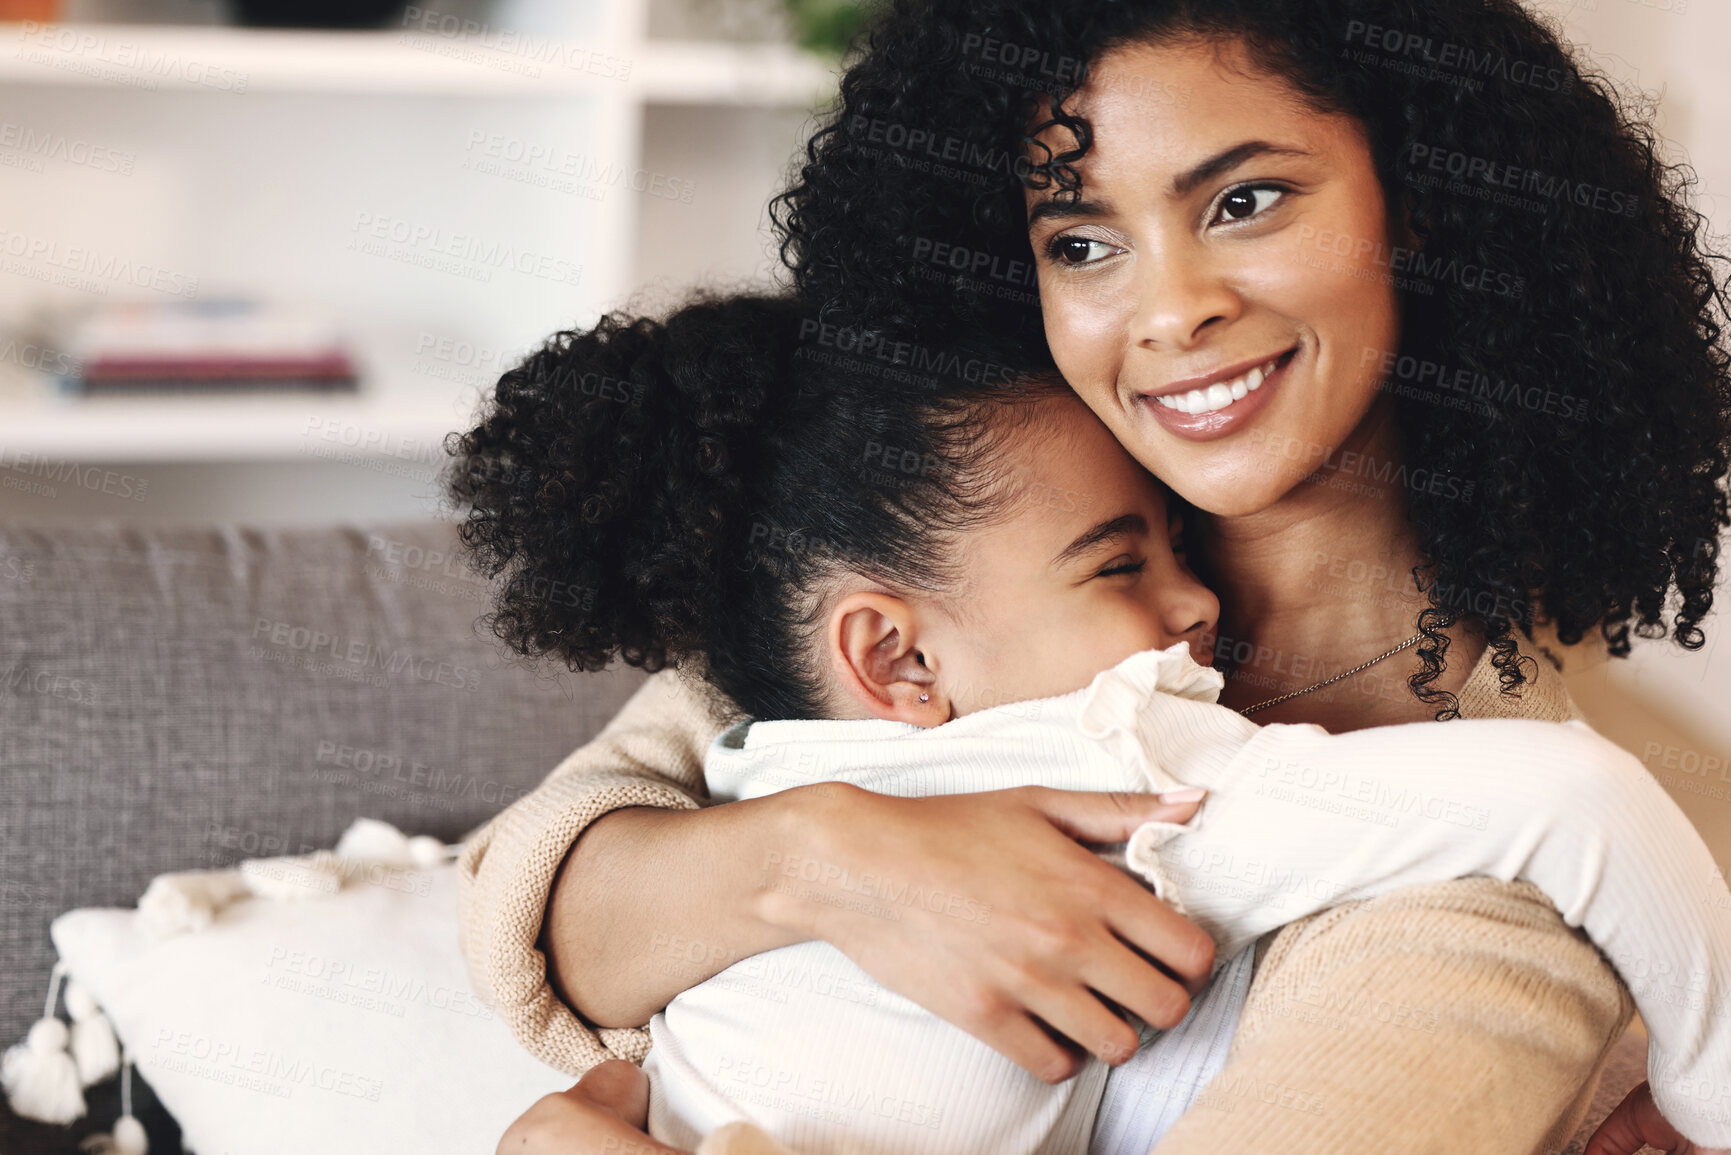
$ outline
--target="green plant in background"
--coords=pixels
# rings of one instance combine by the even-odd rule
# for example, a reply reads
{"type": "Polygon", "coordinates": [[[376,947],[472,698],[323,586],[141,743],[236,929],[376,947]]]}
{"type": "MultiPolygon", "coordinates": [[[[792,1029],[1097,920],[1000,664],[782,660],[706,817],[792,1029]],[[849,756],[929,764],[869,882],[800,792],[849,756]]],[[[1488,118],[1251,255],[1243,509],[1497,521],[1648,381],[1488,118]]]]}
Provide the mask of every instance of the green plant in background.
{"type": "Polygon", "coordinates": [[[784,0],[794,24],[798,41],[804,49],[839,57],[844,54],[855,36],[868,20],[874,8],[874,0],[784,0]]]}

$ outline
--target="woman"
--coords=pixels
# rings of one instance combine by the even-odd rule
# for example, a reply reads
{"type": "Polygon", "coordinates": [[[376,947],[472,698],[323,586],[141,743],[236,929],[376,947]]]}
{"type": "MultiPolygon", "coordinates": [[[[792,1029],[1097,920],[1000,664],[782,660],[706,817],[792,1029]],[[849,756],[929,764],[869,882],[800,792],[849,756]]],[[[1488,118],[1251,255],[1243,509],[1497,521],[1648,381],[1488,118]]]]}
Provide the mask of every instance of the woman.
{"type": "MultiPolygon", "coordinates": [[[[1335,730],[1451,716],[1567,717],[1575,713],[1540,640],[1574,646],[1590,633],[1624,654],[1632,631],[1699,646],[1726,512],[1728,369],[1719,341],[1725,296],[1701,252],[1701,229],[1642,129],[1512,0],[1237,3],[908,3],[885,14],[780,214],[796,279],[836,320],[813,347],[927,370],[947,337],[976,328],[1037,338],[1024,269],[1033,268],[1050,359],[1132,453],[1196,508],[1194,557],[1224,602],[1217,656],[1231,669],[1225,701],[1265,721],[1313,721],[1335,730]]],[[[1021,792],[903,801],[817,785],[750,802],[697,810],[699,755],[728,711],[662,673],[607,732],[470,843],[464,860],[466,949],[519,1036],[569,1070],[643,1054],[639,1025],[672,995],[750,953],[816,937],[834,943],[881,981],[1052,1080],[1075,1069],[1074,1045],[1123,1064],[1136,1040],[1101,997],[1162,1024],[1181,1014],[1212,959],[1191,928],[1069,840],[1116,840],[1156,811],[1153,800],[1021,792]],[[933,915],[889,923],[761,886],[765,864],[796,858],[860,873],[898,873],[994,907],[987,928],[933,915]]],[[[1528,1151],[1563,1145],[1629,1012],[1626,991],[1540,897],[1523,888],[1465,879],[1290,925],[1264,945],[1230,1059],[1159,1151],[1528,1151]]],[[[508,1136],[520,1151],[643,1143],[633,1071],[609,1065],[570,1094],[538,1104],[508,1136]]],[[[1133,1121],[1096,1138],[1096,1151],[1147,1150],[1133,1121]]]]}

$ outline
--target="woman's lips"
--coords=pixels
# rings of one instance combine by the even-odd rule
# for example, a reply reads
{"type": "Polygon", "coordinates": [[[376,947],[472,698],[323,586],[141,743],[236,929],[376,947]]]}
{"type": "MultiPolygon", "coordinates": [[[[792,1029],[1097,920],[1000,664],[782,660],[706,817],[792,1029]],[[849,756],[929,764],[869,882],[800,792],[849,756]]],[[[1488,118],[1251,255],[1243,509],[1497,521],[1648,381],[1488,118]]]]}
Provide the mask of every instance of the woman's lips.
{"type": "Polygon", "coordinates": [[[1168,432],[1191,441],[1208,441],[1228,436],[1254,417],[1284,383],[1297,352],[1296,348],[1282,355],[1274,372],[1265,376],[1260,386],[1222,408],[1202,413],[1190,413],[1164,405],[1151,395],[1140,395],[1137,400],[1168,432]]]}

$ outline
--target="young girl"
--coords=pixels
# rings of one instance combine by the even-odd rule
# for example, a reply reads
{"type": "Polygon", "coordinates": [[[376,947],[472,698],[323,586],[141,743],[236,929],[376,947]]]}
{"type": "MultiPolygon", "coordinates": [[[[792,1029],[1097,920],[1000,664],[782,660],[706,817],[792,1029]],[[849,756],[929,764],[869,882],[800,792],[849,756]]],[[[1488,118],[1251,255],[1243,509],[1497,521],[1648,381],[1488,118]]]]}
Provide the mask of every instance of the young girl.
{"type": "MultiPolygon", "coordinates": [[[[1062,383],[1023,378],[967,345],[902,358],[961,381],[909,383],[858,342],[847,348],[791,302],[745,298],[687,306],[663,324],[607,318],[592,332],[562,335],[501,381],[485,420],[463,439],[454,492],[474,507],[463,532],[486,570],[504,575],[495,627],[525,653],[554,652],[581,667],[690,662],[755,720],[721,736],[704,767],[713,802],[753,797],[821,779],[905,797],[1025,786],[1211,794],[1196,820],[1145,825],[1124,850],[1126,864],[1236,959],[1263,932],[1324,907],[1418,882],[1476,874],[1535,882],[1610,956],[1633,990],[1654,1039],[1649,1059],[1657,1107],[1697,1143],[1730,1143],[1731,904],[1698,835],[1637,763],[1581,725],[1497,721],[1385,728],[1332,737],[1315,726],[1258,726],[1214,703],[1221,679],[1198,664],[1218,606],[1186,568],[1163,490],[1062,383]],[[497,480],[522,474],[553,479],[531,493],[497,480]],[[584,596],[552,603],[543,591],[575,588],[584,596]]],[[[813,941],[747,958],[675,999],[652,1023],[650,1133],[686,1147],[721,1124],[747,1118],[803,1152],[1080,1152],[1086,1148],[1106,1069],[1094,1060],[1078,1079],[1053,1086],[876,983],[832,946],[813,941]]],[[[908,902],[983,923],[992,913],[966,895],[933,893],[917,878],[857,877],[826,862],[770,854],[762,884],[894,919],[908,902]]],[[[1183,1008],[1142,1008],[1153,1027],[1176,1026],[1183,1008]]],[[[1328,1109],[1301,1088],[1282,1088],[1296,1110],[1328,1109]]]]}

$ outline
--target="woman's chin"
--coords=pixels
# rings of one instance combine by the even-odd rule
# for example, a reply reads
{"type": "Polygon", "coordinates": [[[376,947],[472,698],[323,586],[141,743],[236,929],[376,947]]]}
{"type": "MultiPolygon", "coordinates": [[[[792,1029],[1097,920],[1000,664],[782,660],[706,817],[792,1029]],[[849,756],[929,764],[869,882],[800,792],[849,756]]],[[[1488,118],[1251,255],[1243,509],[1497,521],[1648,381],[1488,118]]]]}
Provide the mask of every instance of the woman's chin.
{"type": "Polygon", "coordinates": [[[1206,474],[1184,469],[1154,469],[1155,474],[1183,499],[1202,512],[1217,518],[1241,518],[1261,513],[1277,505],[1303,483],[1303,478],[1272,475],[1257,468],[1226,472],[1210,472],[1206,474]]]}
{"type": "Polygon", "coordinates": [[[1218,498],[1208,495],[1205,500],[1192,502],[1198,509],[1216,518],[1231,519],[1253,516],[1271,508],[1277,503],[1277,499],[1263,501],[1251,500],[1233,500],[1223,496],[1218,498]]]}

